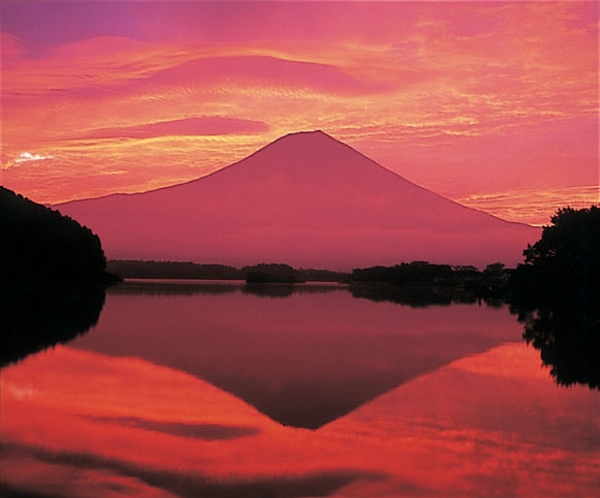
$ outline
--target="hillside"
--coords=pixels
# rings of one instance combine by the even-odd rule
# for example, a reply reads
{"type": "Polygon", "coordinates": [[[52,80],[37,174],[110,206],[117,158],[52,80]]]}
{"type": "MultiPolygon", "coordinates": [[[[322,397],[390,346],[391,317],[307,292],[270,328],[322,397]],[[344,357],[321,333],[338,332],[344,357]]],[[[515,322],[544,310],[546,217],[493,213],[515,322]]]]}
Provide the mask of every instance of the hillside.
{"type": "Polygon", "coordinates": [[[101,282],[105,279],[106,261],[100,240],[90,229],[56,211],[31,201],[3,187],[0,187],[0,273],[0,280],[3,285],[28,283],[89,285],[101,282]]]}

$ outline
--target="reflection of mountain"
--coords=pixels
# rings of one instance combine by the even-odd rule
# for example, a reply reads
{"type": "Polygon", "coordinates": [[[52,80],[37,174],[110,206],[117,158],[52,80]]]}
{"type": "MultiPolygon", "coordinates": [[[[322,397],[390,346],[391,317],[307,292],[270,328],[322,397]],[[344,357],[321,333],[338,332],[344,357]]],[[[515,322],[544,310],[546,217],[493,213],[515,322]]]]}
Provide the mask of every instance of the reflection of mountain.
{"type": "Polygon", "coordinates": [[[49,286],[36,288],[19,286],[0,286],[0,327],[2,331],[2,347],[0,351],[0,367],[15,362],[30,354],[60,343],[65,343],[85,332],[97,322],[104,303],[105,295],[103,288],[99,287],[85,288],[61,287],[49,286]]]}
{"type": "Polygon", "coordinates": [[[282,424],[310,428],[320,427],[400,384],[464,356],[483,351],[502,342],[518,337],[518,325],[506,310],[464,305],[415,309],[394,304],[352,299],[346,288],[334,288],[316,295],[306,292],[295,293],[284,299],[267,299],[240,291],[224,294],[172,295],[168,298],[146,294],[117,294],[110,291],[100,324],[93,333],[78,340],[73,346],[115,356],[135,356],[189,373],[237,396],[282,424]]]}
{"type": "Polygon", "coordinates": [[[495,261],[511,264],[521,261],[523,248],[538,237],[538,230],[527,226],[503,221],[484,213],[469,209],[413,184],[322,132],[288,134],[240,162],[201,179],[185,184],[136,195],[114,195],[99,199],[67,203],[59,207],[60,211],[84,223],[98,233],[109,258],[218,262],[237,266],[262,262],[284,262],[296,267],[347,269],[377,264],[392,265],[401,261],[426,260],[459,264],[483,265],[495,261]]]}

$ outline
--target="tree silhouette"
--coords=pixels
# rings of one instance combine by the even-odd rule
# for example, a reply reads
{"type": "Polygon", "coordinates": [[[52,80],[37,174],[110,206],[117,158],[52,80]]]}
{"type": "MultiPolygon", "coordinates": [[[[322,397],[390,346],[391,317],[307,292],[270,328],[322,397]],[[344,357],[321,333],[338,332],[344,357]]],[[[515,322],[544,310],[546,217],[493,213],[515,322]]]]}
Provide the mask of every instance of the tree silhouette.
{"type": "Polygon", "coordinates": [[[24,198],[0,186],[0,272],[0,282],[16,284],[59,283],[82,285],[94,284],[102,281],[105,277],[106,260],[98,237],[89,228],[82,226],[73,219],[63,216],[58,212],[24,198]]]}
{"type": "Polygon", "coordinates": [[[511,307],[525,327],[523,338],[541,351],[542,361],[551,368],[551,373],[558,384],[567,385],[578,383],[594,388],[600,388],[600,208],[593,206],[587,209],[575,210],[571,208],[560,209],[551,219],[552,225],[544,227],[541,239],[524,251],[525,264],[519,265],[510,277],[510,286],[513,294],[511,307]]]}
{"type": "MultiPolygon", "coordinates": [[[[570,208],[559,209],[551,219],[552,225],[544,227],[541,239],[524,251],[525,264],[517,267],[514,283],[530,284],[527,291],[532,293],[533,298],[547,300],[559,300],[572,297],[574,293],[583,299],[591,293],[597,292],[600,285],[600,209],[595,206],[585,209],[577,210],[570,208]]],[[[521,290],[517,284],[517,291],[521,290]]]]}
{"type": "Polygon", "coordinates": [[[278,264],[272,263],[268,264],[262,263],[257,265],[243,267],[241,272],[245,273],[246,283],[297,283],[301,282],[297,270],[290,266],[285,264],[278,264]]]}
{"type": "Polygon", "coordinates": [[[504,263],[496,262],[497,263],[488,264],[483,272],[484,277],[499,278],[504,275],[505,267],[504,263]]]}

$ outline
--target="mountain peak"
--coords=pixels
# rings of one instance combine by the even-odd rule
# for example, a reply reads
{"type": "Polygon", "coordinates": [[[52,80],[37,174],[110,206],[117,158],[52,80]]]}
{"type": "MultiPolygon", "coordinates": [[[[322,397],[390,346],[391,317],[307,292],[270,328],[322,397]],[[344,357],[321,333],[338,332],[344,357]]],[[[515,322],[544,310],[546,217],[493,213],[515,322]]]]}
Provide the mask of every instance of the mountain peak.
{"type": "Polygon", "coordinates": [[[333,138],[322,130],[320,129],[316,129],[318,130],[305,130],[296,132],[292,132],[285,135],[281,137],[281,139],[285,139],[286,137],[303,136],[324,136],[333,139],[333,138]]]}
{"type": "MultiPolygon", "coordinates": [[[[349,146],[320,130],[294,132],[283,136],[270,143],[246,158],[212,174],[212,181],[225,183],[242,181],[247,186],[258,183],[254,188],[262,189],[261,185],[277,178],[279,187],[291,190],[308,189],[322,189],[326,186],[333,188],[351,184],[360,185],[365,189],[370,184],[375,190],[384,183],[381,177],[393,176],[401,182],[410,183],[395,173],[385,168],[349,146]]],[[[202,178],[193,182],[203,182],[202,178]]]]}
{"type": "Polygon", "coordinates": [[[303,143],[304,146],[317,146],[320,144],[328,143],[331,145],[335,144],[342,145],[344,144],[322,130],[317,130],[301,131],[289,133],[280,137],[263,148],[267,148],[276,144],[284,144],[294,142],[303,143]]]}

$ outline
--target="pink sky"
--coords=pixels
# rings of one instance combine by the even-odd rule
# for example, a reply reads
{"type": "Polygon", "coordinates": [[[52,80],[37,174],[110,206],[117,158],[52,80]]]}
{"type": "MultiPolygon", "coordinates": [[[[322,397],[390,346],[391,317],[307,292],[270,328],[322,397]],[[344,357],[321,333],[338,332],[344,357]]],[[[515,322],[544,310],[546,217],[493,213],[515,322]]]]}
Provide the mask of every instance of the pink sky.
{"type": "Polygon", "coordinates": [[[240,159],[284,134],[302,130],[323,130],[408,179],[469,206],[480,208],[506,219],[541,224],[561,205],[586,206],[598,202],[598,10],[597,2],[505,3],[434,3],[106,2],[12,2],[0,4],[2,28],[2,184],[39,202],[55,203],[119,192],[138,192],[197,178],[240,159]]]}

